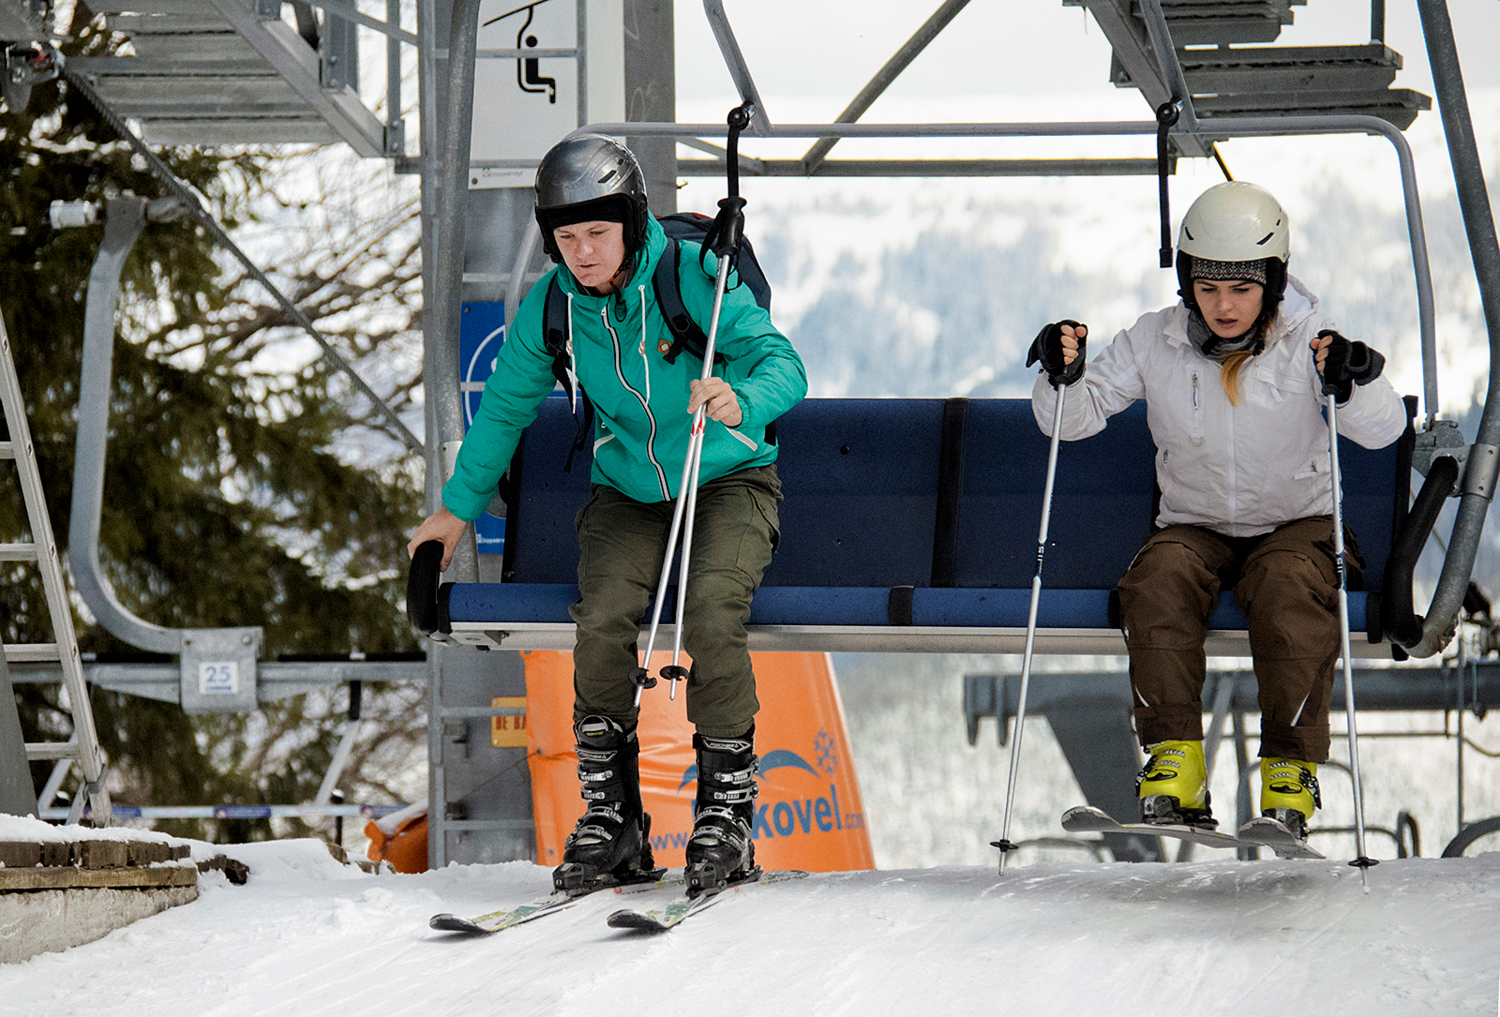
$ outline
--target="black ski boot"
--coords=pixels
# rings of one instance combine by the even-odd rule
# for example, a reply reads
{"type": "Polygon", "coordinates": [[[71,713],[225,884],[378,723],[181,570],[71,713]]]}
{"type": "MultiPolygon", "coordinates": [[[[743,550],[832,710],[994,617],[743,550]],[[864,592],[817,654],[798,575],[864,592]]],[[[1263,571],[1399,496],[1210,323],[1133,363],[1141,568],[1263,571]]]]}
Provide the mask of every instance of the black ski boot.
{"type": "Polygon", "coordinates": [[[615,719],[591,715],[574,724],[582,798],[590,805],[564,843],[564,861],[553,872],[555,890],[578,894],[606,885],[648,881],[663,874],[655,866],[649,839],[650,817],[644,811],[641,799],[638,768],[639,746],[634,729],[627,732],[615,719]]]}
{"type": "Polygon", "coordinates": [[[759,870],[755,865],[752,832],[757,787],[758,759],[752,750],[754,728],[739,738],[713,738],[695,734],[694,741],[697,756],[698,782],[694,828],[686,848],[686,883],[689,896],[718,892],[728,885],[757,877],[759,870]]]}

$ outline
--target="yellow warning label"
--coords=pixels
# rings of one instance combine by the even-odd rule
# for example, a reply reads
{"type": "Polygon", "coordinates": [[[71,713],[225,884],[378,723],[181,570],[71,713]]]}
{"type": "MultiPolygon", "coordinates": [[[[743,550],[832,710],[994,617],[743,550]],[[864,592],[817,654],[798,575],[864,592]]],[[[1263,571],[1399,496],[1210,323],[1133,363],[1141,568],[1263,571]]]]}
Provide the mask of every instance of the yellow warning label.
{"type": "MultiPolygon", "coordinates": [[[[491,733],[491,747],[525,747],[527,743],[526,724],[526,717],[524,713],[519,715],[492,716],[491,733]]],[[[492,707],[508,707],[525,709],[527,705],[527,697],[493,697],[491,703],[492,707]]]]}

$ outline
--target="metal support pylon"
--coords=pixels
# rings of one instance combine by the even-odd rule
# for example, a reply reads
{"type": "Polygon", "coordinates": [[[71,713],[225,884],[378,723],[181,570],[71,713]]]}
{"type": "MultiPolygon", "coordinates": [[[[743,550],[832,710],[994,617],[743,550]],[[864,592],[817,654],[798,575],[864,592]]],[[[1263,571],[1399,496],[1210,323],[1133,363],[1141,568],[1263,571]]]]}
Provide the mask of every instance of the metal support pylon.
{"type": "Polygon", "coordinates": [[[3,649],[6,657],[13,661],[59,661],[75,733],[70,741],[59,743],[27,743],[27,760],[76,760],[83,771],[84,788],[74,799],[67,822],[75,823],[81,820],[85,802],[91,807],[93,823],[102,827],[111,823],[111,805],[105,785],[106,769],[91,711],[67,591],[65,587],[13,357],[4,325],[0,320],[0,404],[9,437],[0,441],[0,459],[14,460],[20,481],[32,541],[0,544],[0,560],[35,562],[40,570],[54,637],[53,643],[11,645],[3,649]]]}

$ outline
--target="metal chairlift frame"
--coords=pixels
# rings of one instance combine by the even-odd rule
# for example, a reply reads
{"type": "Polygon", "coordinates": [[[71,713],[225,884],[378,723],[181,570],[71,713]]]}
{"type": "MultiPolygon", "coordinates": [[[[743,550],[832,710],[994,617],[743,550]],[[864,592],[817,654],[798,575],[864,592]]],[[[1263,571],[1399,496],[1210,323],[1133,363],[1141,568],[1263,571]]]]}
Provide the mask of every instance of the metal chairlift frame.
{"type": "MultiPolygon", "coordinates": [[[[1408,648],[1412,656],[1432,656],[1450,640],[1472,569],[1486,512],[1500,467],[1500,421],[1487,409],[1472,451],[1437,415],[1435,316],[1425,234],[1411,151],[1399,128],[1374,116],[1217,117],[1208,125],[1196,117],[1159,0],[1143,0],[1143,9],[1161,76],[1156,82],[1177,105],[1178,118],[1169,135],[1181,153],[1213,155],[1213,141],[1223,138],[1368,134],[1387,138],[1399,161],[1418,300],[1427,429],[1419,436],[1418,469],[1442,455],[1466,460],[1459,513],[1440,581],[1417,639],[1408,648]]],[[[427,378],[449,379],[429,388],[427,462],[429,509],[436,509],[438,491],[464,432],[457,345],[443,339],[457,332],[464,246],[467,155],[470,143],[479,0],[456,0],[450,26],[447,92],[452,97],[439,124],[434,77],[436,49],[431,31],[420,30],[424,208],[436,209],[435,217],[424,217],[424,249],[435,251],[433,275],[428,278],[433,301],[423,359],[427,378]]],[[[968,1],[947,0],[869,82],[832,125],[774,125],[767,114],[720,0],[704,0],[704,9],[739,95],[756,109],[748,135],[767,138],[814,138],[814,145],[797,161],[760,160],[739,154],[742,173],[787,176],[971,175],[1013,173],[1143,173],[1158,170],[1154,160],[1119,160],[1111,167],[1090,159],[1053,161],[869,160],[843,166],[826,155],[842,138],[1151,136],[1160,130],[1157,122],[861,125],[856,120],[968,1]]],[[[1487,313],[1492,352],[1500,338],[1500,260],[1464,96],[1445,0],[1419,0],[1446,129],[1487,313]]],[[[590,123],[580,107],[580,130],[625,137],[666,137],[719,158],[679,163],[680,176],[723,172],[723,149],[710,140],[724,135],[721,124],[590,123]]],[[[430,653],[429,741],[435,803],[442,803],[442,648],[434,644],[430,653]]],[[[528,287],[527,274],[540,239],[534,224],[525,226],[504,292],[508,325],[528,287]]],[[[461,583],[479,578],[473,536],[462,541],[448,576],[461,583]]],[[[445,864],[445,819],[441,805],[435,804],[429,826],[434,864],[445,864]]],[[[435,0],[418,0],[420,25],[435,25],[435,0]]],[[[1500,391],[1500,374],[1491,355],[1490,396],[1500,391]]],[[[1383,34],[1383,10],[1372,10],[1372,34],[1383,34]]]]}
{"type": "MultiPolygon", "coordinates": [[[[479,0],[456,0],[447,47],[440,52],[435,39],[436,1],[418,0],[417,35],[399,28],[399,0],[389,0],[385,23],[363,14],[341,0],[321,0],[312,5],[388,36],[390,124],[400,127],[400,45],[417,45],[422,117],[422,201],[436,214],[423,216],[424,248],[436,252],[428,284],[433,295],[430,336],[452,335],[460,296],[475,58],[517,58],[516,50],[477,51],[479,0]],[[448,62],[447,101],[439,122],[436,71],[440,56],[448,62]]],[[[741,168],[749,174],[821,176],[1054,174],[1059,173],[1143,173],[1155,170],[1155,160],[863,160],[842,165],[826,156],[842,138],[1135,136],[1156,134],[1156,122],[863,125],[855,122],[924,47],[966,6],[968,0],[947,0],[868,83],[832,125],[774,125],[768,118],[720,0],[704,0],[704,9],[740,95],[754,102],[759,113],[748,133],[765,138],[811,137],[816,141],[800,160],[785,163],[741,156],[741,168]]],[[[1438,422],[1434,315],[1424,233],[1410,150],[1397,127],[1371,116],[1224,117],[1207,124],[1195,116],[1159,0],[1141,0],[1156,62],[1181,114],[1170,135],[1186,153],[1220,138],[1361,133],[1386,137],[1395,147],[1400,164],[1418,296],[1428,434],[1438,422]]],[[[1500,335],[1500,261],[1465,99],[1445,0],[1418,0],[1438,91],[1493,346],[1500,335]]],[[[1430,439],[1430,456],[1465,457],[1458,517],[1442,577],[1412,655],[1429,656],[1447,643],[1473,565],[1484,518],[1500,468],[1500,422],[1487,407],[1474,446],[1456,451],[1453,440],[1430,439]]],[[[464,427],[457,385],[442,384],[428,394],[428,433],[439,439],[425,443],[429,477],[438,478],[464,427]]],[[[592,124],[583,130],[623,136],[678,138],[680,144],[718,154],[719,125],[633,122],[592,124]]],[[[425,366],[435,378],[457,378],[457,350],[440,341],[426,343],[425,366]]],[[[509,311],[525,291],[525,266],[534,255],[534,226],[520,247],[507,291],[509,311]]],[[[471,540],[460,550],[454,574],[459,580],[475,578],[478,561],[471,540]]],[[[585,65],[586,4],[578,3],[579,38],[575,56],[581,81],[585,65]]],[[[402,159],[399,129],[386,134],[384,154],[402,159]]],[[[719,172],[721,161],[684,162],[687,173],[719,172]]],[[[587,123],[586,89],[579,88],[579,122],[587,123]]],[[[1492,356],[1490,395],[1500,386],[1492,356]]]]}
{"type": "MultiPolygon", "coordinates": [[[[1427,657],[1439,652],[1452,637],[1478,549],[1483,524],[1500,472],[1500,417],[1491,406],[1500,391],[1500,251],[1471,124],[1446,0],[1418,0],[1460,199],[1486,314],[1492,354],[1487,398],[1476,441],[1465,450],[1453,449],[1452,438],[1439,430],[1435,324],[1430,266],[1411,150],[1401,130],[1383,119],[1364,115],[1322,115],[1274,117],[1217,117],[1208,122],[1196,117],[1159,0],[1141,0],[1154,50],[1180,115],[1169,136],[1176,138],[1284,137],[1347,134],[1379,135],[1391,142],[1399,161],[1418,301],[1427,428],[1419,469],[1440,455],[1462,458],[1463,473],[1456,490],[1460,502],[1442,572],[1418,638],[1404,646],[1410,656],[1427,657]]],[[[1157,122],[1092,122],[1062,123],[773,125],[757,105],[760,138],[835,138],[1106,136],[1154,135],[1160,129],[1157,122]]],[[[696,138],[716,136],[724,130],[716,124],[594,123],[579,131],[619,136],[696,138]]],[[[746,98],[759,95],[723,12],[722,0],[703,0],[733,80],[746,98]]]]}

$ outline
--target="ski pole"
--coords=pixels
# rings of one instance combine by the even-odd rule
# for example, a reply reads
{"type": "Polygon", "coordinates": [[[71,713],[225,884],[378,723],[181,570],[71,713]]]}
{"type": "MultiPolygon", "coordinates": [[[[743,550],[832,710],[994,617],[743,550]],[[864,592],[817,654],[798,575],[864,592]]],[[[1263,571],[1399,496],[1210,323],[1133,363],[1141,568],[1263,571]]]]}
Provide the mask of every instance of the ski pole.
{"type": "MultiPolygon", "coordinates": [[[[679,666],[686,590],[703,434],[706,423],[705,407],[700,406],[694,415],[677,498],[653,608],[643,664],[632,672],[632,679],[636,685],[635,701],[638,706],[642,690],[655,686],[657,680],[647,672],[659,628],[662,606],[665,600],[673,555],[677,548],[679,533],[682,537],[672,665],[662,668],[661,675],[670,681],[669,698],[675,699],[676,682],[687,677],[687,670],[679,666]]],[[[726,255],[720,257],[710,326],[705,345],[702,381],[711,376],[717,327],[731,259],[726,255]]]]}
{"type": "MultiPolygon", "coordinates": [[[[686,503],[682,536],[672,658],[672,664],[661,668],[661,676],[669,681],[669,699],[675,699],[676,682],[688,678],[688,670],[680,666],[688,579],[704,433],[706,426],[706,406],[700,405],[693,418],[689,447],[684,466],[684,482],[679,494],[679,501],[686,503]]],[[[728,252],[719,256],[710,326],[704,348],[704,364],[700,381],[707,381],[712,375],[714,346],[732,258],[728,252]]],[[[727,203],[739,203],[729,215],[737,216],[743,204],[742,198],[725,198],[719,204],[728,211],[727,203]]]]}
{"type": "Polygon", "coordinates": [[[1357,857],[1348,864],[1359,868],[1363,887],[1368,892],[1368,869],[1379,863],[1366,855],[1365,830],[1354,695],[1343,522],[1341,473],[1338,450],[1336,392],[1326,395],[1330,451],[1333,521],[1336,571],[1338,579],[1338,608],[1344,677],[1346,710],[1351,764],[1357,857]]]}
{"type": "Polygon", "coordinates": [[[1042,580],[1042,570],[1047,540],[1062,425],[1065,385],[1057,385],[1054,389],[1056,396],[1038,539],[1037,564],[1032,583],[1015,730],[1010,749],[1007,791],[1000,840],[991,843],[1000,850],[999,874],[1003,876],[1008,853],[1018,847],[1008,839],[1018,773],[1018,764],[1025,718],[1042,580]]]}
{"type": "MultiPolygon", "coordinates": [[[[700,406],[694,414],[674,511],[662,562],[643,662],[631,671],[630,679],[635,686],[634,703],[638,708],[643,690],[654,687],[658,680],[647,671],[657,635],[673,557],[681,534],[682,542],[672,664],[662,668],[661,675],[669,680],[669,698],[675,700],[676,682],[689,676],[680,663],[687,580],[703,438],[706,424],[706,407],[700,406]]],[[[724,295],[743,231],[743,208],[746,201],[738,195],[737,145],[739,134],[748,126],[754,107],[748,100],[729,112],[726,160],[728,168],[728,195],[719,201],[720,212],[705,242],[719,256],[710,324],[705,341],[701,382],[712,377],[714,350],[724,295]]]]}

